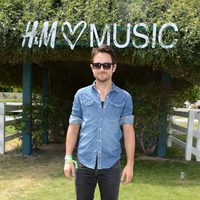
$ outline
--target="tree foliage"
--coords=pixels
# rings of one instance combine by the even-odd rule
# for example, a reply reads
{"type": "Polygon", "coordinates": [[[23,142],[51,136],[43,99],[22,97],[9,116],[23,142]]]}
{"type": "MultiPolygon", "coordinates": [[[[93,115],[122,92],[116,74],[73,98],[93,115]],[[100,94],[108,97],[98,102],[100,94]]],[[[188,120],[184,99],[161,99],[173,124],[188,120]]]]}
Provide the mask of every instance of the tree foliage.
{"type": "MultiPolygon", "coordinates": [[[[72,26],[76,25],[79,21],[84,20],[87,24],[94,23],[97,25],[100,32],[106,23],[110,24],[117,23],[121,28],[121,33],[120,40],[124,41],[126,35],[124,29],[127,23],[131,23],[132,28],[135,24],[143,22],[148,24],[150,30],[146,32],[150,39],[152,38],[152,24],[156,23],[159,28],[163,23],[173,22],[177,24],[179,31],[175,36],[178,40],[176,46],[172,49],[163,49],[158,46],[153,49],[149,47],[144,49],[137,49],[133,47],[128,47],[124,49],[116,49],[117,57],[118,69],[114,78],[120,86],[129,90],[132,95],[134,100],[136,120],[136,130],[138,143],[143,151],[147,153],[152,153],[155,148],[156,137],[159,133],[160,113],[160,108],[163,102],[163,90],[161,82],[161,77],[164,72],[170,76],[170,84],[168,87],[168,93],[166,109],[169,114],[172,107],[182,105],[184,101],[188,99],[192,102],[199,98],[200,50],[200,0],[135,0],[101,0],[45,0],[0,0],[0,38],[1,42],[0,51],[0,83],[6,85],[15,85],[19,87],[22,79],[21,66],[26,57],[33,62],[34,73],[33,76],[34,88],[37,92],[41,87],[42,67],[48,67],[50,80],[50,96],[55,96],[59,97],[61,104],[66,101],[69,106],[72,99],[73,94],[78,87],[90,82],[92,78],[88,68],[91,48],[79,45],[72,51],[68,46],[58,46],[53,49],[49,47],[35,47],[31,49],[21,47],[22,37],[28,21],[34,22],[38,19],[40,28],[45,20],[51,22],[58,21],[60,25],[65,21],[71,22],[72,26]]],[[[170,41],[174,36],[174,32],[167,31],[164,35],[165,41],[170,41]]],[[[88,44],[89,30],[81,39],[82,44],[88,44]]],[[[41,124],[37,125],[40,129],[41,124]]]]}
{"type": "MultiPolygon", "coordinates": [[[[193,0],[189,1],[185,0],[179,0],[175,1],[167,0],[158,0],[154,1],[148,0],[143,1],[139,0],[134,1],[130,0],[118,1],[111,1],[105,0],[101,1],[93,0],[94,1],[86,0],[48,0],[44,1],[40,0],[18,0],[14,1],[10,0],[4,0],[0,2],[0,37],[2,44],[0,48],[0,55],[4,55],[5,52],[15,51],[16,52],[22,51],[21,44],[21,34],[24,33],[26,25],[28,21],[34,21],[38,20],[41,24],[45,21],[57,21],[61,22],[68,21],[74,25],[82,19],[88,23],[95,23],[98,25],[104,25],[107,23],[113,23],[117,21],[118,25],[124,26],[129,22],[133,25],[140,22],[146,22],[150,24],[155,23],[159,25],[168,22],[174,22],[178,25],[179,33],[175,35],[178,39],[178,43],[175,48],[168,50],[164,50],[158,47],[154,49],[149,48],[145,49],[139,49],[127,48],[123,50],[123,54],[128,55],[129,59],[126,61],[133,65],[140,64],[145,65],[151,63],[159,69],[170,71],[170,68],[176,68],[176,71],[185,75],[184,71],[192,72],[200,64],[199,59],[199,55],[200,21],[199,17],[200,9],[200,4],[198,0],[193,0]]],[[[37,54],[44,54],[46,55],[41,62],[49,56],[50,52],[56,60],[56,55],[61,52],[54,50],[56,52],[48,51],[44,48],[37,50],[37,54]]],[[[166,33],[166,38],[172,37],[173,32],[166,33]]],[[[33,51],[30,51],[30,56],[33,55],[33,51]]],[[[88,38],[83,38],[83,40],[88,40],[88,38]]]]}

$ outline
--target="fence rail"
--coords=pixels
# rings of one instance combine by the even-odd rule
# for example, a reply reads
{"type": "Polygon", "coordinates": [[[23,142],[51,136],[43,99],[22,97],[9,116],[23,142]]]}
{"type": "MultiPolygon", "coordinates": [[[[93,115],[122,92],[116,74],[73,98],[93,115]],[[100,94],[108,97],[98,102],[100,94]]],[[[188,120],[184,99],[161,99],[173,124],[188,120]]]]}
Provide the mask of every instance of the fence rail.
{"type": "Polygon", "coordinates": [[[192,109],[190,110],[174,110],[172,114],[169,119],[169,132],[168,143],[168,147],[172,147],[172,143],[174,143],[184,148],[185,150],[185,159],[190,161],[193,154],[196,158],[196,160],[200,162],[200,110],[198,109],[192,109]],[[187,128],[174,124],[174,119],[173,121],[174,116],[177,116],[186,118],[187,126],[187,128]],[[178,138],[173,134],[174,132],[174,131],[178,131],[178,132],[186,135],[186,142],[183,141],[178,138]],[[194,148],[193,143],[194,138],[196,139],[196,144],[194,148]],[[197,129],[194,128],[194,125],[196,121],[197,123],[197,129]]]}
{"type": "Polygon", "coordinates": [[[13,125],[20,122],[21,120],[21,116],[14,116],[15,113],[19,113],[23,111],[21,109],[22,103],[6,103],[0,102],[0,154],[4,154],[5,152],[5,144],[6,142],[16,138],[20,136],[20,132],[16,132],[12,134],[6,136],[5,133],[5,127],[11,125],[13,125]]]}

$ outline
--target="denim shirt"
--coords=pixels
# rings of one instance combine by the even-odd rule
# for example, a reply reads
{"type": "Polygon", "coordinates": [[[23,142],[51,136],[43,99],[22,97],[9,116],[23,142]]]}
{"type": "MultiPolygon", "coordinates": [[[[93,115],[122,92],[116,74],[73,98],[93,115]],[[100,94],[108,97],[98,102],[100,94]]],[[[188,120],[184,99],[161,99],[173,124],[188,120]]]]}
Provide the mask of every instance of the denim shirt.
{"type": "Polygon", "coordinates": [[[133,116],[133,108],[132,99],[129,93],[112,84],[112,89],[107,95],[104,102],[103,107],[100,100],[100,96],[95,86],[95,81],[92,85],[79,89],[75,95],[71,113],[69,121],[70,124],[80,124],[80,132],[77,153],[77,157],[80,162],[87,167],[94,169],[97,161],[97,169],[104,169],[112,167],[120,158],[121,150],[121,146],[120,142],[122,135],[121,126],[125,124],[133,124],[134,117],[133,116]]]}

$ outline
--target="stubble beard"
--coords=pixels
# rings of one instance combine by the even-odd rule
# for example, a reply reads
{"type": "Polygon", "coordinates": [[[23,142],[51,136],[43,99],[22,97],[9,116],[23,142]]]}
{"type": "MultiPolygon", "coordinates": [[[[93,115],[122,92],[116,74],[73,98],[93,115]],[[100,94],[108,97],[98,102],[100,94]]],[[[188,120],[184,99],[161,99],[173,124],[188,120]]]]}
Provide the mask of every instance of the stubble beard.
{"type": "Polygon", "coordinates": [[[96,75],[96,80],[102,83],[106,82],[112,78],[110,77],[108,77],[106,73],[103,73],[104,76],[104,74],[106,75],[101,78],[101,73],[100,75],[96,75]]]}

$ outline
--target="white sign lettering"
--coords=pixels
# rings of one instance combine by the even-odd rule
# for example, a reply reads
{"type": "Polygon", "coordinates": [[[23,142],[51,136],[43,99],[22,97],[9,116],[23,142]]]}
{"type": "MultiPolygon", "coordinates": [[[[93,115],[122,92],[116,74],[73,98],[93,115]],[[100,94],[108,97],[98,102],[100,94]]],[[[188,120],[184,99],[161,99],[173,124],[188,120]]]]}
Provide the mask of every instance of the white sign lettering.
{"type": "Polygon", "coordinates": [[[163,31],[168,27],[173,27],[175,32],[178,32],[178,27],[173,23],[167,23],[163,25],[159,31],[159,33],[158,40],[161,47],[167,49],[173,48],[177,42],[177,39],[174,39],[172,43],[167,45],[168,44],[164,44],[163,40],[162,42],[163,31]]]}
{"type": "Polygon", "coordinates": [[[23,39],[22,43],[22,47],[23,47],[25,46],[26,38],[29,38],[28,47],[31,48],[33,43],[33,40],[36,34],[36,32],[38,25],[38,21],[35,21],[33,24],[32,30],[30,32],[29,29],[31,22],[29,21],[27,25],[26,32],[23,36],[22,34],[23,39]]]}
{"type": "Polygon", "coordinates": [[[107,23],[105,26],[103,30],[103,32],[101,40],[100,41],[99,36],[97,32],[96,25],[94,24],[90,24],[90,47],[93,47],[94,45],[94,36],[95,36],[97,43],[98,46],[101,46],[104,42],[106,34],[107,34],[107,45],[110,45],[110,27],[107,23]]]}
{"type": "Polygon", "coordinates": [[[82,21],[78,23],[74,28],[75,29],[72,29],[71,24],[68,22],[64,22],[62,28],[62,33],[64,38],[68,43],[71,49],[73,50],[77,42],[83,33],[87,25],[86,22],[82,21]],[[65,33],[64,28],[67,24],[67,26],[70,32],[70,35],[73,36],[78,28],[80,28],[78,27],[82,25],[83,23],[83,26],[80,33],[79,34],[75,42],[74,41],[74,45],[65,33]]]}
{"type": "Polygon", "coordinates": [[[136,24],[133,29],[133,31],[134,35],[139,37],[140,38],[144,39],[145,41],[146,42],[142,45],[137,46],[134,40],[133,43],[132,41],[134,47],[137,48],[144,48],[148,46],[149,41],[149,37],[147,35],[143,34],[142,34],[139,32],[137,32],[138,27],[144,27],[147,31],[149,30],[147,24],[143,23],[138,23],[140,24],[136,24]]]}
{"type": "Polygon", "coordinates": [[[29,21],[26,28],[25,33],[22,35],[23,39],[22,43],[22,47],[25,47],[27,41],[27,45],[30,49],[34,45],[41,47],[43,43],[46,46],[50,45],[51,48],[55,48],[56,44],[56,37],[59,33],[59,40],[64,40],[65,45],[67,44],[73,51],[78,41],[81,43],[81,37],[84,36],[84,42],[85,40],[84,33],[89,30],[91,32],[87,36],[91,37],[88,38],[90,47],[94,47],[94,42],[96,41],[98,47],[104,43],[108,45],[112,42],[115,47],[120,48],[125,48],[131,45],[135,48],[139,48],[143,49],[151,45],[151,48],[155,48],[156,46],[160,46],[161,48],[168,49],[173,48],[179,40],[175,38],[171,38],[171,42],[169,43],[166,42],[163,33],[167,31],[171,31],[178,32],[178,28],[175,23],[165,23],[158,30],[157,24],[149,25],[146,23],[139,23],[132,26],[129,22],[124,29],[119,30],[117,23],[111,24],[106,24],[103,28],[101,36],[98,32],[100,32],[94,23],[87,25],[85,21],[81,21],[73,27],[67,20],[60,26],[57,21],[52,23],[51,28],[48,21],[44,22],[42,28],[38,27],[39,22],[35,21],[32,26],[32,30],[30,27],[32,23],[29,21]],[[113,41],[110,41],[112,37],[113,41]],[[120,40],[119,38],[124,38],[120,40]]]}
{"type": "Polygon", "coordinates": [[[126,34],[127,32],[126,37],[126,42],[123,44],[119,44],[117,41],[117,25],[118,24],[114,23],[113,28],[113,42],[116,47],[120,48],[124,48],[128,46],[130,41],[130,32],[131,26],[129,22],[127,25],[127,29],[126,34]]]}
{"type": "Polygon", "coordinates": [[[39,47],[41,47],[43,41],[44,43],[44,45],[47,46],[49,42],[49,41],[51,37],[51,41],[50,45],[53,49],[55,46],[56,33],[57,29],[57,21],[55,21],[52,25],[51,29],[49,35],[48,32],[49,23],[48,22],[44,22],[43,28],[41,32],[39,43],[39,47]]]}

